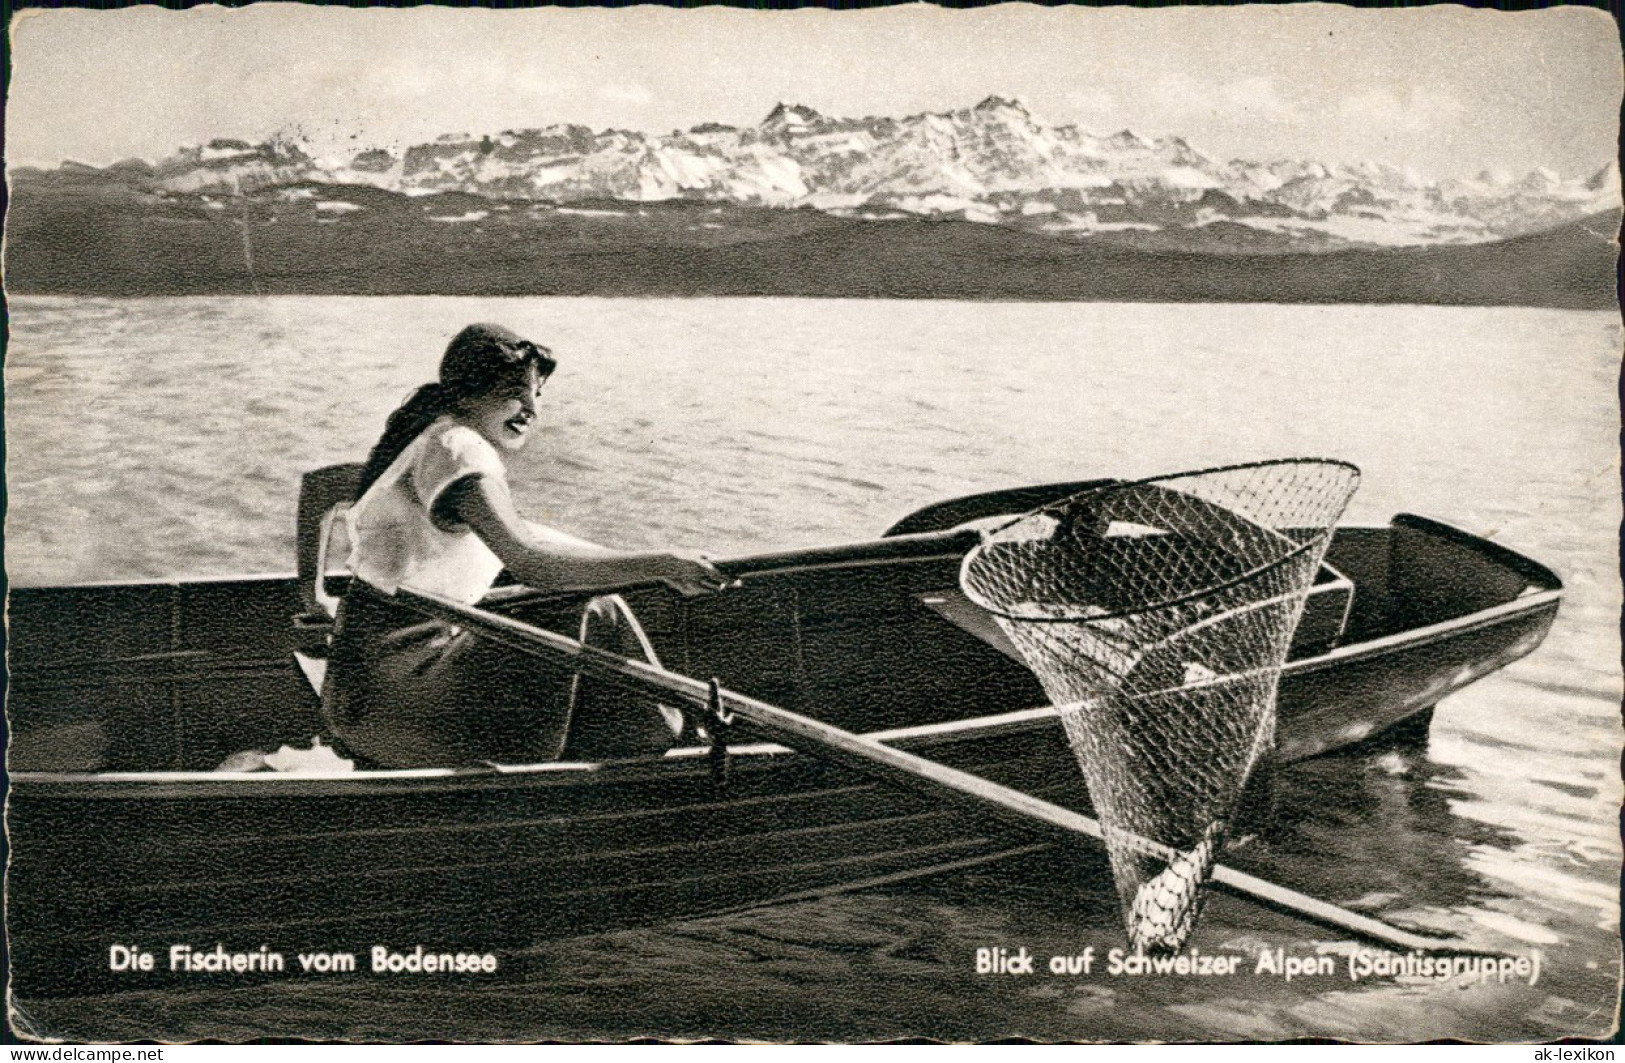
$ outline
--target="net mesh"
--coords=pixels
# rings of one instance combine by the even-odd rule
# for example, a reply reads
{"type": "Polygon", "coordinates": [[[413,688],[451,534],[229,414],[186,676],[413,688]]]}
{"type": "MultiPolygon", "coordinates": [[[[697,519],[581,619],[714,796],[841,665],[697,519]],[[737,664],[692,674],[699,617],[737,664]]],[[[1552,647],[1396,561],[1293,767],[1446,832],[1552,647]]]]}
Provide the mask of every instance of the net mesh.
{"type": "Polygon", "coordinates": [[[1129,937],[1137,950],[1178,950],[1192,930],[1229,821],[1252,769],[1273,745],[1277,683],[1291,640],[1335,525],[1359,481],[1356,468],[1336,461],[1292,460],[1189,473],[1093,489],[1019,518],[987,535],[964,561],[960,581],[967,596],[993,614],[1056,705],[1103,828],[1129,937]]]}

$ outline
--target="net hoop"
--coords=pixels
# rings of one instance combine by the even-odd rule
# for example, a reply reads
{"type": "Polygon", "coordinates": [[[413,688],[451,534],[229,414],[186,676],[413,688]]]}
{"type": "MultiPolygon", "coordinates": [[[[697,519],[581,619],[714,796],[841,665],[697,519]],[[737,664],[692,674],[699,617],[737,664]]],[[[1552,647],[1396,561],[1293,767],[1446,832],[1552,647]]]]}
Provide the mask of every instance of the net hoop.
{"type": "Polygon", "coordinates": [[[1006,520],[998,517],[960,564],[960,588],[970,602],[988,612],[1046,691],[1084,776],[1108,849],[1126,928],[1135,949],[1178,950],[1195,927],[1209,880],[1250,776],[1274,744],[1279,678],[1334,530],[1359,481],[1360,471],[1348,462],[1304,457],[1239,464],[1094,486],[1006,520]]]}
{"type": "Polygon", "coordinates": [[[1100,497],[1167,482],[1248,470],[1299,465],[1317,465],[1345,470],[1350,476],[1350,492],[1358,483],[1362,473],[1357,465],[1337,459],[1311,458],[1286,458],[1219,466],[1172,474],[1165,474],[1088,489],[1019,514],[983,533],[983,542],[969,551],[961,561],[959,579],[960,590],[977,606],[996,616],[1025,623],[1091,623],[1129,618],[1189,603],[1242,585],[1291,561],[1306,551],[1323,549],[1323,544],[1311,539],[1295,545],[1292,549],[1240,574],[1186,593],[1124,610],[1076,615],[1040,615],[1012,610],[990,599],[977,588],[972,572],[986,546],[1000,533],[1024,521],[1069,507],[1083,499],[1100,497]]]}

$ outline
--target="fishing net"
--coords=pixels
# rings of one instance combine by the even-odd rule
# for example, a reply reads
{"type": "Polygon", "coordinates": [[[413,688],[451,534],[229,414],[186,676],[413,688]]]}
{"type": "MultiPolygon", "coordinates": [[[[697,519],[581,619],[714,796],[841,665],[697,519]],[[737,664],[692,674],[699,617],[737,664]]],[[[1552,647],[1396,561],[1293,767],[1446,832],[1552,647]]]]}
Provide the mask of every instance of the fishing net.
{"type": "Polygon", "coordinates": [[[987,535],[963,562],[960,584],[969,598],[992,613],[1056,705],[1102,826],[1130,940],[1138,950],[1179,949],[1195,924],[1208,879],[1249,774],[1273,744],[1277,684],[1293,634],[1337,520],[1357,486],[1358,470],[1348,464],[1315,460],[1289,460],[1188,473],[1090,490],[1023,516],[987,535]]]}

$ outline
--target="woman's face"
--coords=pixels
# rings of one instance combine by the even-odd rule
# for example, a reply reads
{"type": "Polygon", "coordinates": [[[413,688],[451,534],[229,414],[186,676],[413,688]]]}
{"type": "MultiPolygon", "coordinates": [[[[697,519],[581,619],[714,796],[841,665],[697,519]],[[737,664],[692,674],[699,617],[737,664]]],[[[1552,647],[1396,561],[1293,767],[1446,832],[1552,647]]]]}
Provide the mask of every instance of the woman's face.
{"type": "Polygon", "coordinates": [[[462,412],[468,424],[500,450],[517,451],[524,447],[537,420],[540,392],[546,378],[539,375],[534,367],[527,367],[526,373],[482,396],[467,400],[462,405],[462,412]]]}

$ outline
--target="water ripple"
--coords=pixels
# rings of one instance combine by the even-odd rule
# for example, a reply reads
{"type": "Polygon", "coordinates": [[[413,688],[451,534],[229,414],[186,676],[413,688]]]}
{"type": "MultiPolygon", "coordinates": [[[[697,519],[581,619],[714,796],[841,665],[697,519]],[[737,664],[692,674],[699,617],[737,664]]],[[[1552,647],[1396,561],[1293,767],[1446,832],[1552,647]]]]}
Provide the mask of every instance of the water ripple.
{"type": "MultiPolygon", "coordinates": [[[[993,941],[1064,949],[1118,940],[1113,889],[1046,855],[985,872],[730,917],[540,946],[536,976],[523,986],[404,992],[366,983],[188,995],[126,994],[97,1010],[40,1011],[39,1020],[87,1039],[361,1035],[530,1039],[651,1034],[740,1037],[1167,1039],[1310,1037],[1548,1040],[1604,1030],[1618,998],[1620,692],[1617,317],[1606,314],[1480,308],[928,303],[829,300],[397,299],[78,299],[14,298],[6,373],[8,575],[19,585],[290,570],[295,486],[304,470],[364,456],[394,405],[432,375],[444,342],[468,320],[500,320],[555,347],[562,365],[547,389],[542,438],[512,466],[515,496],[529,515],[629,549],[680,543],[725,555],[866,538],[929,501],[1015,484],[1156,473],[1302,452],[1346,457],[1366,470],[1350,521],[1380,521],[1401,510],[1438,516],[1550,563],[1568,585],[1562,611],[1539,653],[1441,704],[1424,747],[1314,760],[1281,772],[1278,822],[1240,854],[1252,869],[1307,892],[1505,948],[1546,947],[1551,963],[1539,987],[1234,983],[1055,981],[1040,987],[992,984],[967,972],[975,948],[993,941]],[[727,1002],[707,1020],[693,1001],[727,1002]]],[[[1200,933],[1201,948],[1316,947],[1312,929],[1215,897],[1200,933]]]]}

